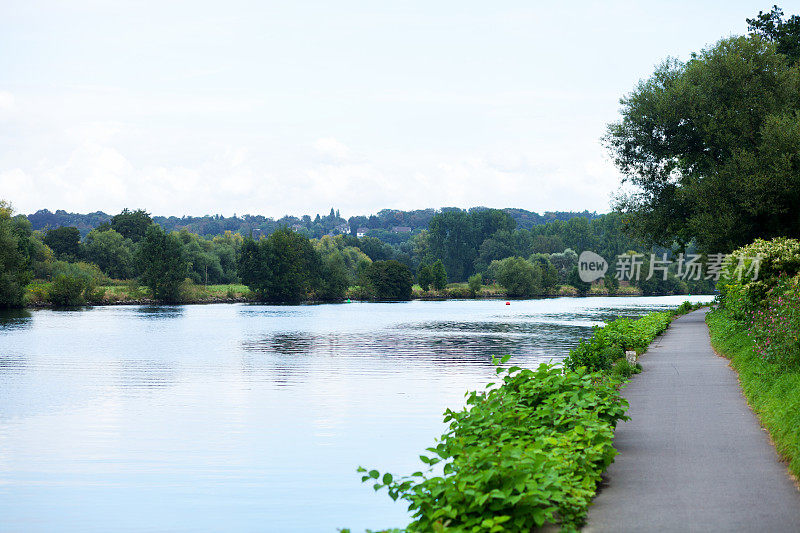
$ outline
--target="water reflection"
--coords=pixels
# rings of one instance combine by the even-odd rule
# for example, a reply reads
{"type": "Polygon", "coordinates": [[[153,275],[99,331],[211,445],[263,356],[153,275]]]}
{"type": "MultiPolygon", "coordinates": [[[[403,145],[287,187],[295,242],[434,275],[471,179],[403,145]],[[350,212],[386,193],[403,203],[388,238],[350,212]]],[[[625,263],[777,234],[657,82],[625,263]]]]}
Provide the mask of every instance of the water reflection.
{"type": "MultiPolygon", "coordinates": [[[[495,331],[478,331],[467,328],[463,329],[409,328],[420,331],[385,331],[373,333],[331,333],[325,334],[297,333],[280,333],[270,334],[256,340],[242,342],[241,347],[245,352],[278,355],[304,356],[311,358],[321,356],[355,358],[387,357],[398,363],[414,363],[422,361],[491,361],[491,357],[508,354],[521,355],[542,352],[537,347],[537,339],[547,337],[549,333],[557,333],[548,340],[548,351],[553,352],[553,346],[570,346],[577,342],[578,334],[586,328],[559,328],[549,325],[540,325],[533,336],[522,334],[526,330],[505,331],[499,328],[495,331]],[[465,330],[468,334],[459,333],[465,330]]],[[[558,359],[558,353],[551,353],[558,359]]]]}
{"type": "Polygon", "coordinates": [[[261,531],[302,532],[332,532],[345,525],[355,531],[408,524],[407,508],[361,484],[355,469],[360,463],[395,472],[413,472],[419,468],[418,456],[443,430],[441,412],[462,407],[465,393],[497,380],[490,358],[510,353],[514,364],[529,367],[563,356],[600,321],[680,304],[682,298],[603,298],[514,301],[510,307],[499,301],[458,301],[300,306],[235,305],[171,306],[111,306],[64,313],[0,312],[0,530],[74,532],[128,530],[261,531]]]}
{"type": "Polygon", "coordinates": [[[148,305],[146,306],[139,306],[136,310],[140,318],[148,320],[153,320],[172,319],[181,317],[184,312],[184,306],[148,305]]]}
{"type": "Polygon", "coordinates": [[[30,326],[32,317],[32,312],[25,309],[0,309],[0,331],[5,330],[9,330],[22,329],[30,326]]]}
{"type": "Polygon", "coordinates": [[[22,374],[28,365],[28,364],[24,356],[18,355],[12,355],[0,354],[0,374],[22,374]]]}

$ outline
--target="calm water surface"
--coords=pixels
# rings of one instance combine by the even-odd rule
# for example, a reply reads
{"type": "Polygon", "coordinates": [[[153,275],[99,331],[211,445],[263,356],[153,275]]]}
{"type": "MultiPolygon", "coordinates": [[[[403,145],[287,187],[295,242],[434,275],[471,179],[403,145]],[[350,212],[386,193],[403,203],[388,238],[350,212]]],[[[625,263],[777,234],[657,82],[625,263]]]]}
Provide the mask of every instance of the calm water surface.
{"type": "Polygon", "coordinates": [[[337,527],[366,528],[400,527],[407,523],[406,507],[362,484],[355,468],[362,465],[404,474],[420,469],[417,457],[442,431],[441,415],[446,407],[462,407],[465,393],[493,380],[492,355],[512,354],[512,362],[526,367],[561,358],[596,324],[620,316],[634,316],[677,305],[686,297],[597,298],[515,301],[458,301],[294,306],[215,305],[168,307],[105,307],[76,311],[37,311],[0,314],[0,531],[218,531],[335,532],[337,527]]]}

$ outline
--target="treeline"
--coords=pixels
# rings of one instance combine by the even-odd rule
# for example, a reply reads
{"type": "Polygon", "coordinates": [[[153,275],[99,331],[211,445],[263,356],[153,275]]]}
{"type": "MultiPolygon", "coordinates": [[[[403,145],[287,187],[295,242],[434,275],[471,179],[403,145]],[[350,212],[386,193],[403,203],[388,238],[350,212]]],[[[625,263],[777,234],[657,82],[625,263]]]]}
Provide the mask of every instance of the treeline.
{"type": "MultiPolygon", "coordinates": [[[[617,214],[550,222],[530,229],[516,228],[516,221],[505,209],[445,210],[432,216],[427,227],[397,245],[369,236],[359,238],[347,234],[310,239],[306,233],[284,226],[266,236],[244,235],[230,231],[208,238],[186,230],[168,231],[144,210],[124,210],[82,236],[77,226],[57,227],[37,232],[24,216],[12,217],[7,207],[9,223],[25,245],[18,246],[28,281],[35,279],[51,283],[39,297],[52,303],[71,304],[97,299],[94,289],[113,280],[137,280],[145,285],[154,299],[171,302],[186,299],[187,284],[204,285],[245,283],[255,299],[266,301],[338,300],[347,297],[363,299],[409,299],[413,282],[418,282],[423,292],[444,290],[448,283],[468,282],[469,295],[477,295],[485,284],[499,284],[508,296],[517,297],[557,294],[560,286],[571,285],[582,295],[589,291],[591,285],[581,282],[577,273],[578,253],[584,250],[596,251],[613,263],[615,256],[631,250],[650,252],[625,237],[621,217],[617,214]]],[[[641,280],[635,284],[643,294],[660,294],[709,292],[713,287],[709,282],[684,282],[671,273],[666,280],[641,280]]],[[[612,294],[620,287],[612,270],[602,282],[605,292],[612,294]]],[[[19,302],[18,296],[3,301],[19,302]]],[[[131,292],[138,291],[132,281],[131,292]]]]}
{"type": "Polygon", "coordinates": [[[341,300],[349,290],[360,298],[402,300],[410,298],[413,276],[408,266],[393,259],[394,252],[391,247],[373,238],[359,238],[343,235],[312,240],[303,234],[284,227],[259,240],[230,232],[208,239],[185,230],[167,232],[143,210],[124,211],[90,231],[83,240],[77,227],[57,227],[44,232],[34,231],[26,216],[14,216],[8,203],[0,201],[0,307],[23,306],[26,288],[34,279],[48,281],[43,299],[57,305],[76,305],[99,300],[99,286],[110,283],[112,279],[133,281],[130,291],[137,291],[139,282],[145,285],[153,299],[163,302],[181,302],[191,285],[245,282],[257,300],[279,302],[297,302],[305,300],[341,300]]]}
{"type": "MultiPolygon", "coordinates": [[[[153,216],[152,220],[168,232],[184,230],[203,236],[223,235],[227,231],[244,235],[266,236],[282,227],[289,227],[312,238],[319,238],[325,235],[347,234],[356,235],[359,230],[366,230],[367,234],[395,244],[408,240],[413,233],[427,228],[432,218],[439,212],[464,211],[460,208],[446,207],[438,211],[433,208],[409,211],[385,209],[374,215],[364,216],[353,216],[347,219],[341,217],[339,211],[332,208],[328,215],[305,216],[297,217],[288,215],[278,219],[256,215],[246,215],[227,217],[216,215],[207,215],[200,217],[153,216]],[[404,229],[398,233],[397,228],[404,229]]],[[[111,222],[112,216],[100,211],[87,214],[70,213],[60,209],[53,213],[45,208],[27,216],[34,230],[45,231],[52,228],[67,226],[76,227],[83,236],[102,224],[111,222]]],[[[542,215],[522,209],[508,208],[503,210],[515,220],[517,227],[526,229],[553,221],[564,221],[578,217],[590,219],[600,216],[593,212],[546,212],[542,215]]],[[[489,209],[484,207],[472,207],[467,212],[474,212],[489,209]]]]}

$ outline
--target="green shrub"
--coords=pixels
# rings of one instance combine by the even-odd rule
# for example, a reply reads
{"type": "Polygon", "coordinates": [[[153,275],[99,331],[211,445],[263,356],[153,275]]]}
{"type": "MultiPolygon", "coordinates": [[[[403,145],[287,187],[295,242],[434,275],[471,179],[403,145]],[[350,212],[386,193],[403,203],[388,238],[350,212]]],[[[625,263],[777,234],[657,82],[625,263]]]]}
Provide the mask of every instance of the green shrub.
{"type": "Polygon", "coordinates": [[[104,291],[97,289],[98,283],[109,280],[96,265],[87,263],[70,263],[58,261],[53,264],[53,279],[47,290],[47,301],[56,306],[76,306],[83,305],[89,302],[102,300],[104,291]]]}
{"type": "Polygon", "coordinates": [[[468,286],[462,283],[463,284],[455,284],[446,288],[445,294],[451,298],[465,299],[470,298],[474,296],[470,290],[468,286]]]}
{"type": "Polygon", "coordinates": [[[542,288],[541,284],[542,278],[542,273],[541,268],[538,263],[533,264],[521,257],[508,257],[504,259],[492,261],[488,270],[489,274],[499,282],[506,290],[507,295],[511,297],[528,297],[542,293],[542,288]]]}
{"type": "Polygon", "coordinates": [[[47,297],[48,301],[54,305],[59,306],[78,306],[86,303],[85,292],[90,289],[89,283],[85,278],[63,274],[58,274],[54,278],[48,290],[47,297]]]}
{"type": "Polygon", "coordinates": [[[413,282],[413,278],[409,269],[407,266],[395,260],[389,260],[385,261],[375,261],[367,266],[364,271],[364,277],[370,293],[373,298],[380,300],[409,300],[411,297],[411,287],[413,282]]]}
{"type": "Polygon", "coordinates": [[[624,356],[624,351],[621,346],[608,345],[596,337],[588,341],[581,340],[579,345],[571,351],[569,356],[565,361],[565,366],[571,370],[576,370],[581,367],[585,367],[593,371],[606,371],[611,369],[613,362],[619,358],[624,356]]]}
{"type": "Polygon", "coordinates": [[[617,361],[612,368],[611,375],[620,379],[629,379],[633,374],[637,374],[641,372],[642,368],[639,363],[631,364],[624,358],[617,361]]]}
{"type": "Polygon", "coordinates": [[[793,277],[800,272],[800,239],[776,238],[771,240],[758,239],[751,244],[735,250],[726,261],[718,287],[720,293],[721,303],[724,307],[729,307],[734,319],[743,321],[746,315],[758,309],[767,297],[767,293],[777,285],[781,277],[793,277]],[[761,257],[758,266],[758,276],[754,279],[755,271],[750,269],[753,257],[761,257]]]}
{"type": "Polygon", "coordinates": [[[674,314],[670,312],[654,312],[635,320],[624,318],[618,319],[609,323],[603,327],[595,327],[593,337],[588,341],[581,341],[577,347],[570,351],[570,355],[564,360],[565,367],[574,370],[584,366],[591,371],[606,371],[610,369],[616,359],[624,356],[624,351],[631,350],[642,353],[657,335],[663,332],[669,325],[674,314]]]}
{"type": "Polygon", "coordinates": [[[471,297],[475,297],[481,290],[483,282],[482,275],[479,273],[469,277],[468,282],[468,286],[471,297]]]}
{"type": "Polygon", "coordinates": [[[624,418],[627,402],[617,393],[618,381],[605,379],[600,373],[569,372],[544,364],[536,370],[496,369],[503,380],[500,387],[469,394],[466,407],[460,411],[446,410],[444,419],[450,427],[435,447],[428,448],[429,454],[419,456],[428,469],[402,478],[360,468],[363,481],[373,483],[375,490],[386,488],[391,498],[407,500],[414,517],[407,531],[529,531],[551,522],[572,530],[583,522],[603,470],[612,462],[616,452],[612,445],[615,424],[624,418]],[[442,474],[434,474],[433,466],[443,462],[442,474]]]}

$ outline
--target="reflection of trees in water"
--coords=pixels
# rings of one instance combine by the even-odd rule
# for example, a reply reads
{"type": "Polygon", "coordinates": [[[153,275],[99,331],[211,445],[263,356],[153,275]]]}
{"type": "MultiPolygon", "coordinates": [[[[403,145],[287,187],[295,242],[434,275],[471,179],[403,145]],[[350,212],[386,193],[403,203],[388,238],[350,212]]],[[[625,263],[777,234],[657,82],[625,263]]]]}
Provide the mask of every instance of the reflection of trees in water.
{"type": "Polygon", "coordinates": [[[146,320],[153,320],[172,319],[181,317],[184,314],[184,310],[182,306],[163,306],[149,305],[139,307],[136,311],[136,316],[146,320]]]}
{"type": "Polygon", "coordinates": [[[28,366],[27,359],[22,355],[0,354],[0,374],[4,375],[13,374],[22,374],[28,366]]]}
{"type": "Polygon", "coordinates": [[[269,335],[262,339],[255,341],[247,341],[242,344],[243,349],[250,352],[256,352],[275,353],[285,355],[292,355],[309,354],[315,352],[317,341],[317,337],[307,332],[284,332],[269,335]]]}
{"type": "Polygon", "coordinates": [[[30,327],[32,320],[32,313],[25,309],[8,309],[4,310],[0,309],[0,330],[9,330],[22,329],[30,327]]]}
{"type": "Polygon", "coordinates": [[[415,332],[401,333],[387,331],[374,333],[329,333],[322,335],[315,335],[308,332],[278,333],[269,335],[261,339],[242,343],[243,351],[254,353],[300,356],[304,355],[360,357],[390,357],[400,359],[431,360],[451,360],[475,362],[490,362],[492,357],[506,354],[523,355],[535,348],[535,339],[528,335],[510,335],[457,333],[451,334],[436,332],[426,335],[415,332]]]}

